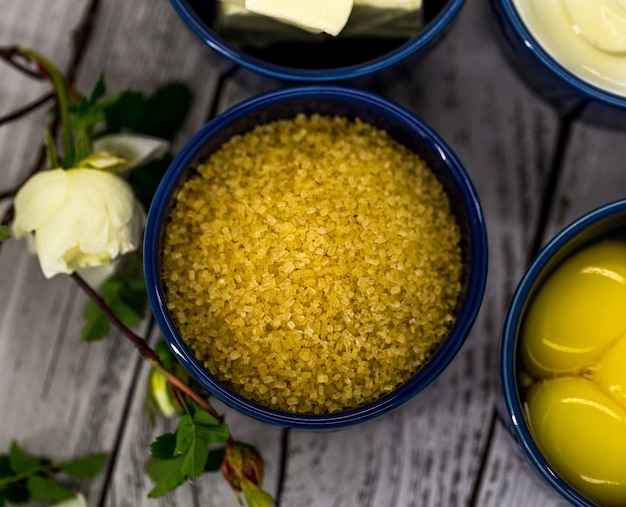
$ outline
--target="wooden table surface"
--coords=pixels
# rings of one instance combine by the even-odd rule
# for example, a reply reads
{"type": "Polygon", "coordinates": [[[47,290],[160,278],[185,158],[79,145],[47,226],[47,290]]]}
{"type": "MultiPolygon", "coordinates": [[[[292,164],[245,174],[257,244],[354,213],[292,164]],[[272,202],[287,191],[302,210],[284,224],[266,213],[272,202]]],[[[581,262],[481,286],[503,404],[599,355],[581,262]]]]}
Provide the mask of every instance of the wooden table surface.
{"type": "MultiPolygon", "coordinates": [[[[431,386],[398,411],[359,426],[327,434],[284,430],[253,420],[224,407],[234,436],[257,445],[266,459],[266,487],[283,507],[316,506],[553,506],[565,503],[539,480],[520,455],[499,412],[499,350],[504,317],[512,294],[533,252],[562,227],[592,208],[626,196],[626,134],[563,120],[521,82],[505,62],[493,30],[491,13],[485,0],[468,0],[447,37],[423,59],[410,59],[387,70],[345,84],[368,89],[393,100],[422,117],[444,137],[463,162],[477,188],[485,214],[489,238],[489,275],[484,301],[472,332],[453,362],[431,386]]],[[[79,341],[85,297],[68,277],[59,276],[47,281],[22,241],[8,241],[0,254],[0,452],[6,452],[13,438],[29,451],[62,460],[102,451],[111,453],[106,471],[80,485],[91,506],[237,506],[235,497],[219,475],[205,476],[158,501],[146,498],[152,482],[143,473],[150,443],[168,424],[150,425],[144,409],[147,366],[116,331],[96,345],[79,341]]],[[[0,45],[19,44],[37,49],[71,74],[80,89],[89,90],[103,70],[111,92],[132,88],[148,92],[167,81],[182,80],[195,92],[195,106],[175,144],[176,149],[208,119],[232,105],[259,92],[286,85],[235,66],[201,44],[177,16],[167,0],[0,0],[0,45]],[[72,34],[94,6],[93,23],[86,27],[87,38],[77,48],[72,34]]],[[[16,185],[36,159],[46,120],[45,108],[0,128],[0,191],[16,185]]],[[[45,94],[49,88],[2,64],[0,68],[0,117],[45,94]]]]}

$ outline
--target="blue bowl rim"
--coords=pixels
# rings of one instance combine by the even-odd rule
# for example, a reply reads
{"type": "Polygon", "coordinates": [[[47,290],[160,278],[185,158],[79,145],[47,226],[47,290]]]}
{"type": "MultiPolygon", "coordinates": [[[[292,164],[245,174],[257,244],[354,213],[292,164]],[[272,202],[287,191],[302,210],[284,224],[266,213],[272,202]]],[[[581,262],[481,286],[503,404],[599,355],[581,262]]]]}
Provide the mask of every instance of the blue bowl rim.
{"type": "Polygon", "coordinates": [[[361,64],[329,69],[299,69],[270,63],[249,55],[235,47],[231,46],[212,29],[206,25],[189,5],[187,0],[170,0],[175,10],[186,24],[201,40],[227,59],[231,60],[248,69],[273,78],[287,80],[297,81],[305,83],[339,81],[358,77],[372,73],[397,63],[427,45],[439,35],[449,25],[466,0],[449,0],[431,22],[427,24],[417,36],[389,53],[361,64]]]}
{"type": "Polygon", "coordinates": [[[156,320],[174,354],[198,382],[223,402],[245,414],[265,422],[292,428],[309,429],[333,429],[352,425],[378,416],[402,405],[421,391],[436,378],[451,361],[467,338],[479,310],[485,290],[487,271],[487,232],[478,196],[468,175],[456,156],[439,136],[421,120],[405,109],[370,92],[341,86],[319,85],[284,88],[264,93],[232,107],[207,124],[187,143],[176,157],[160,183],[148,214],[144,242],[144,272],[149,299],[156,320]],[[326,98],[367,106],[391,115],[429,143],[447,160],[450,173],[459,187],[464,200],[463,205],[469,214],[470,235],[473,248],[465,302],[449,335],[428,363],[411,379],[390,393],[369,404],[346,411],[320,415],[286,413],[262,406],[233,393],[207,371],[187,348],[169,316],[160,284],[158,253],[160,226],[170,196],[181,174],[208,139],[223,128],[252,112],[261,110],[274,104],[309,98],[318,101],[326,98]]]}
{"type": "Polygon", "coordinates": [[[540,476],[568,501],[579,507],[595,507],[595,504],[577,492],[565,481],[558,474],[548,463],[535,443],[525,419],[525,415],[517,391],[515,359],[516,355],[516,339],[528,294],[550,260],[558,251],[588,227],[618,213],[626,213],[626,199],[621,199],[599,207],[585,214],[567,226],[549,241],[531,263],[521,280],[514,294],[506,316],[501,351],[501,370],[502,386],[507,414],[511,423],[517,441],[540,476]]]}
{"type": "Polygon", "coordinates": [[[516,32],[522,38],[522,44],[551,72],[580,94],[592,100],[610,105],[619,109],[626,109],[626,96],[623,97],[619,95],[594,85],[578,77],[572,72],[563,66],[546,51],[526,26],[516,8],[512,0],[496,0],[500,3],[509,22],[516,32]]]}

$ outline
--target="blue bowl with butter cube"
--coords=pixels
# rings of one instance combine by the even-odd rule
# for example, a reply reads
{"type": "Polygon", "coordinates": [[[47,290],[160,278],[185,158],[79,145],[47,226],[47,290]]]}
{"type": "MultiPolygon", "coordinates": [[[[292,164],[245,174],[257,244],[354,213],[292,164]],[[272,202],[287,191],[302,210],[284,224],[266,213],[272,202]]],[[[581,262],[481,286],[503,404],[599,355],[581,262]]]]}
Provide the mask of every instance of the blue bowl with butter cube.
{"type": "Polygon", "coordinates": [[[229,60],[261,74],[278,79],[305,83],[341,81],[373,73],[396,63],[412,55],[422,55],[444,36],[465,0],[320,0],[313,2],[306,0],[289,1],[279,0],[170,0],[177,13],[187,25],[203,42],[229,60]]]}

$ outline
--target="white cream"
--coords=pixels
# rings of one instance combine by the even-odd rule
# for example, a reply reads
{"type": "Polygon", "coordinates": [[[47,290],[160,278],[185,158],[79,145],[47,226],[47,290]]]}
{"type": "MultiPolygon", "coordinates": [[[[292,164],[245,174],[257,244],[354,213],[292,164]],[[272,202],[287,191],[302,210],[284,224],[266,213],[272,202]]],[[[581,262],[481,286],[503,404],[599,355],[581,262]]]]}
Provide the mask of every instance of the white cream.
{"type": "Polygon", "coordinates": [[[353,0],[245,0],[245,7],[251,12],[271,17],[294,25],[314,33],[324,32],[334,36],[338,35],[346,25],[353,7],[353,0]]]}
{"type": "Polygon", "coordinates": [[[621,96],[626,96],[626,0],[514,0],[515,7],[529,30],[546,51],[563,66],[582,79],[593,85],[621,96]]]}

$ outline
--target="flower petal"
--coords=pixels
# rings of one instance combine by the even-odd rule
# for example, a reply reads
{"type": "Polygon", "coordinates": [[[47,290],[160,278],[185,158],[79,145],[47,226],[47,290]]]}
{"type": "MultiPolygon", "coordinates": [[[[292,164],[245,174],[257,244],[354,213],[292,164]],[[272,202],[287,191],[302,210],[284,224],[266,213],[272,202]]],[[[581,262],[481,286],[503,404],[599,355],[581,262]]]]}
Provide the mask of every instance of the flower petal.
{"type": "Polygon", "coordinates": [[[13,223],[13,230],[16,237],[21,237],[38,228],[54,215],[65,199],[68,183],[67,172],[59,168],[54,170],[38,172],[29,179],[19,190],[14,200],[15,216],[13,223]]]}
{"type": "Polygon", "coordinates": [[[155,159],[163,157],[167,152],[169,148],[169,142],[163,139],[147,136],[132,134],[112,134],[98,138],[93,141],[93,150],[95,153],[100,152],[105,152],[123,157],[126,161],[124,165],[115,169],[118,171],[126,171],[155,159]]]}

